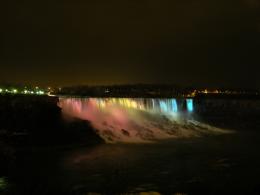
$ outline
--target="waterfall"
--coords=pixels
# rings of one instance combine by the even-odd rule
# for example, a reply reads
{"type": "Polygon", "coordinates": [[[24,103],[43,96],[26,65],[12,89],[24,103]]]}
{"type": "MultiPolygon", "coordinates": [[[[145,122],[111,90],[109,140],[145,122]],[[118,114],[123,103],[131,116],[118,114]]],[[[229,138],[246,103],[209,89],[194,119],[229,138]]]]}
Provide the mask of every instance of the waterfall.
{"type": "Polygon", "coordinates": [[[218,134],[228,132],[225,130],[216,128],[199,122],[192,119],[194,111],[193,99],[180,99],[170,98],[166,99],[154,98],[60,98],[59,105],[62,109],[63,114],[90,121],[92,125],[100,136],[107,142],[150,142],[157,141],[162,139],[198,137],[204,134],[218,134]]]}

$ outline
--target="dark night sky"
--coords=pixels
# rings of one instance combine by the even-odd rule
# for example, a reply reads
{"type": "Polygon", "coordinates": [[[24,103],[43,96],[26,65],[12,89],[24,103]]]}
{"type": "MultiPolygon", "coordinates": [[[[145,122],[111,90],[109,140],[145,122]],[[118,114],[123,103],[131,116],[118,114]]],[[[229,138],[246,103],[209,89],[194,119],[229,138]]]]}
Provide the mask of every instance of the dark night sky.
{"type": "Polygon", "coordinates": [[[170,83],[190,86],[195,85],[235,87],[251,87],[260,89],[259,65],[260,51],[260,9],[258,0],[105,0],[66,0],[62,1],[46,0],[7,0],[0,3],[1,40],[0,53],[0,81],[30,83],[44,85],[104,84],[139,83],[170,83]]]}

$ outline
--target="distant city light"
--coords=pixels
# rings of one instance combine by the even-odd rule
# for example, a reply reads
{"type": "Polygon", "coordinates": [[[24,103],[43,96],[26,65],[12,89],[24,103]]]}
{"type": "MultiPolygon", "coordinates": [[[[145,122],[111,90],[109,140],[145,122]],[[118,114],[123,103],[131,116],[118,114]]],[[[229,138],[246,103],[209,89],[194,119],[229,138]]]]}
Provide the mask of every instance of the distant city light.
{"type": "Polygon", "coordinates": [[[29,88],[27,87],[18,88],[14,87],[2,88],[4,87],[0,88],[0,93],[7,94],[21,94],[32,95],[30,94],[42,95],[46,94],[45,90],[42,89],[38,87],[29,88]]]}
{"type": "Polygon", "coordinates": [[[42,90],[38,91],[37,90],[36,94],[41,95],[45,94],[44,93],[44,91],[40,91],[42,90]]]}

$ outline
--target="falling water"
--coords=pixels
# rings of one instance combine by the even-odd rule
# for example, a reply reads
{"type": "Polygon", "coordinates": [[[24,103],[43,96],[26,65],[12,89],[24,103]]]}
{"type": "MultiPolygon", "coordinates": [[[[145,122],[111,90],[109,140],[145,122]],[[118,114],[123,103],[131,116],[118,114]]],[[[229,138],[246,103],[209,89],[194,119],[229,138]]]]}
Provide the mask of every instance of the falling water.
{"type": "Polygon", "coordinates": [[[192,115],[194,111],[193,99],[162,99],[140,98],[60,98],[59,105],[62,109],[63,114],[90,121],[92,125],[100,136],[107,142],[149,142],[163,139],[176,138],[197,137],[206,134],[217,134],[226,132],[225,130],[219,129],[199,122],[192,119],[192,115]]]}

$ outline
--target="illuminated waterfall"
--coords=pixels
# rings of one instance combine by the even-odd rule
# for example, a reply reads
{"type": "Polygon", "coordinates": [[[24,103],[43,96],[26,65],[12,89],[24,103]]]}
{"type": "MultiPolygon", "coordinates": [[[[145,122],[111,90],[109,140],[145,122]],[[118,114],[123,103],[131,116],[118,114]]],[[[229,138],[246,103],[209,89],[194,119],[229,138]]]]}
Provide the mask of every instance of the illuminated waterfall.
{"type": "Polygon", "coordinates": [[[193,112],[194,109],[193,104],[193,99],[186,99],[187,109],[188,112],[193,112]]]}
{"type": "Polygon", "coordinates": [[[107,142],[149,142],[162,139],[177,138],[196,137],[210,133],[222,133],[227,131],[219,129],[193,120],[189,118],[194,111],[193,99],[162,99],[140,98],[60,98],[59,105],[62,109],[64,115],[90,121],[92,125],[100,136],[107,142]]]}
{"type": "MultiPolygon", "coordinates": [[[[136,109],[151,112],[160,112],[166,114],[173,114],[178,112],[178,104],[176,99],[155,99],[135,98],[95,98],[96,104],[97,104],[99,108],[105,108],[108,106],[114,105],[123,106],[121,107],[136,109]]],[[[189,102],[187,100],[187,107],[189,107],[189,109],[192,103],[192,99],[190,99],[189,102]]],[[[190,113],[193,110],[189,110],[190,113]]]]}

